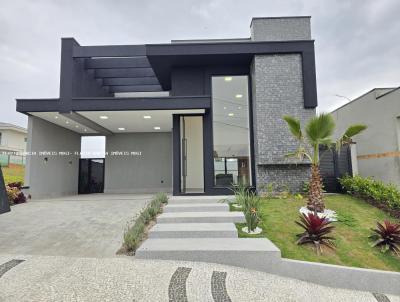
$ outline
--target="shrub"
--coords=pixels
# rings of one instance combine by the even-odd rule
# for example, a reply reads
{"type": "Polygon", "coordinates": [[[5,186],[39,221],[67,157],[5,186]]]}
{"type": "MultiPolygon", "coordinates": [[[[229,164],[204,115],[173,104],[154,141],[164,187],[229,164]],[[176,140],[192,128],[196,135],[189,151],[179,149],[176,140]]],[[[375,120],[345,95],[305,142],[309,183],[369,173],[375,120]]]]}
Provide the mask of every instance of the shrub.
{"type": "Polygon", "coordinates": [[[335,238],[331,236],[327,236],[335,227],[330,225],[331,223],[327,218],[323,217],[319,217],[318,215],[311,213],[307,215],[303,214],[300,217],[300,222],[295,220],[295,223],[304,229],[304,232],[297,235],[298,239],[296,244],[304,244],[311,243],[315,245],[316,251],[319,256],[322,252],[321,246],[325,246],[329,248],[334,249],[333,241],[335,238]]]}
{"type": "Polygon", "coordinates": [[[270,199],[274,197],[274,183],[269,183],[260,186],[261,196],[266,198],[270,199]]]}
{"type": "Polygon", "coordinates": [[[164,193],[160,193],[156,194],[146,208],[144,208],[137,217],[132,225],[128,225],[124,233],[124,246],[127,252],[135,252],[139,246],[144,237],[146,227],[149,223],[152,220],[160,213],[162,212],[162,205],[168,202],[168,196],[164,193]]]}
{"type": "Polygon", "coordinates": [[[25,203],[27,199],[23,192],[21,191],[22,183],[20,182],[12,182],[14,183],[9,183],[6,187],[7,194],[10,205],[18,204],[21,203],[25,203]]]}
{"type": "Polygon", "coordinates": [[[162,192],[158,193],[157,193],[154,198],[154,199],[159,201],[164,204],[166,204],[168,201],[168,197],[166,193],[162,192]]]}
{"type": "Polygon", "coordinates": [[[375,233],[369,237],[376,241],[372,243],[373,247],[377,246],[381,247],[381,252],[387,252],[389,249],[399,256],[400,256],[400,224],[392,223],[386,220],[383,224],[377,222],[377,228],[371,230],[375,233]]]}
{"type": "Polygon", "coordinates": [[[125,246],[128,251],[136,251],[139,245],[143,238],[144,234],[145,224],[143,223],[143,219],[136,219],[135,223],[130,227],[127,228],[124,233],[124,242],[125,246]]]}
{"type": "Polygon", "coordinates": [[[258,210],[255,208],[250,208],[245,212],[245,216],[247,227],[248,232],[253,232],[257,227],[260,220],[258,213],[258,210]]]}
{"type": "Polygon", "coordinates": [[[236,203],[242,206],[245,206],[245,204],[244,204],[247,197],[250,192],[249,193],[249,188],[242,184],[240,184],[238,185],[232,186],[232,189],[230,189],[234,192],[235,198],[235,203],[236,203]]]}
{"type": "Polygon", "coordinates": [[[377,204],[379,204],[393,210],[400,211],[400,192],[397,187],[391,184],[384,184],[383,182],[375,180],[370,177],[366,178],[359,176],[343,176],[339,181],[344,190],[348,193],[362,198],[377,204]]]}
{"type": "Polygon", "coordinates": [[[6,185],[11,188],[16,188],[21,189],[22,185],[22,182],[11,182],[6,185]]]}
{"type": "Polygon", "coordinates": [[[260,219],[258,210],[259,208],[260,200],[261,202],[260,197],[255,194],[256,193],[251,192],[246,194],[243,201],[243,208],[245,216],[246,223],[248,228],[249,233],[250,232],[254,231],[257,227],[261,219],[260,219]]]}

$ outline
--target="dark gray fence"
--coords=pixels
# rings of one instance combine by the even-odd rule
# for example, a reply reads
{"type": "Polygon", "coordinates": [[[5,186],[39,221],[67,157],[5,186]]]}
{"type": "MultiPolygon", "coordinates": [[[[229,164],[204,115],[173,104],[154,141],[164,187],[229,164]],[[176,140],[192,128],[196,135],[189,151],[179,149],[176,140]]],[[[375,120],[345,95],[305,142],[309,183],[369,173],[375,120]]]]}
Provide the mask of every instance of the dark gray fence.
{"type": "Polygon", "coordinates": [[[324,191],[331,193],[338,193],[342,191],[338,178],[339,178],[347,174],[352,176],[351,150],[350,145],[344,145],[338,153],[334,148],[329,149],[325,147],[320,147],[320,168],[324,186],[324,191]]]}

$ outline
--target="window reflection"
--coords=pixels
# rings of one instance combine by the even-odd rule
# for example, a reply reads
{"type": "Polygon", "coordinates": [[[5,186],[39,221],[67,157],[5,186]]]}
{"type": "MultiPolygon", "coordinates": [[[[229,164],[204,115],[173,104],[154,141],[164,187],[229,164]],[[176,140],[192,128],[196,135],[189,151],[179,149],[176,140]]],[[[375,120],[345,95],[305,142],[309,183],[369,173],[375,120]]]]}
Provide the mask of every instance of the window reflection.
{"type": "Polygon", "coordinates": [[[251,185],[250,160],[249,110],[248,76],[217,76],[212,78],[212,95],[213,117],[214,164],[214,182],[216,186],[228,186],[235,184],[251,185]]]}

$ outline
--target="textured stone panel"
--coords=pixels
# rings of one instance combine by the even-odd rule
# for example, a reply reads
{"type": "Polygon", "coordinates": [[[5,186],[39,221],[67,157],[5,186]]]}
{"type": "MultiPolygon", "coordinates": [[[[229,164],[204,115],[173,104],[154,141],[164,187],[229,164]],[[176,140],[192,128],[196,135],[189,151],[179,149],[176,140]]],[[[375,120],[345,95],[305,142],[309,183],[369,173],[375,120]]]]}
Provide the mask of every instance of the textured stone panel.
{"type": "Polygon", "coordinates": [[[298,141],[293,138],[289,131],[285,122],[282,118],[285,115],[291,115],[297,117],[304,125],[306,121],[315,115],[315,109],[304,109],[303,88],[301,54],[289,54],[285,55],[256,55],[253,61],[252,72],[252,87],[255,137],[256,164],[284,164],[298,162],[293,159],[288,159],[285,155],[298,149],[298,141]]]}
{"type": "Polygon", "coordinates": [[[308,181],[310,176],[310,165],[263,165],[257,166],[256,176],[257,178],[257,186],[261,192],[265,191],[262,186],[270,183],[274,184],[274,191],[279,192],[279,191],[288,190],[292,193],[301,192],[304,182],[308,181]]]}
{"type": "Polygon", "coordinates": [[[310,17],[294,17],[292,18],[253,18],[251,25],[251,36],[252,40],[257,41],[274,41],[297,40],[310,40],[311,38],[310,17]]]}

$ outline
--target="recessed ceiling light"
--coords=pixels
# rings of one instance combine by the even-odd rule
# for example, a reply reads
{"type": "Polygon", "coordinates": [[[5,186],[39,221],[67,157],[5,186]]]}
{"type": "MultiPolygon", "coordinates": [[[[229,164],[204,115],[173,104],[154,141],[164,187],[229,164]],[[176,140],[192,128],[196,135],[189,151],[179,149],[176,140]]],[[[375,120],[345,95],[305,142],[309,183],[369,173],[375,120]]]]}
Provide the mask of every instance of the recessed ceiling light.
{"type": "Polygon", "coordinates": [[[235,97],[238,98],[242,98],[244,96],[241,94],[236,94],[235,97]]]}
{"type": "Polygon", "coordinates": [[[118,130],[120,131],[122,131],[127,130],[123,127],[119,127],[118,130]]]}
{"type": "Polygon", "coordinates": [[[155,130],[159,130],[162,129],[158,126],[155,126],[154,128],[155,130]]]}
{"type": "Polygon", "coordinates": [[[239,110],[243,108],[241,107],[240,105],[238,108],[239,110]]]}
{"type": "Polygon", "coordinates": [[[151,116],[147,115],[143,116],[144,119],[151,119],[151,116]]]}
{"type": "Polygon", "coordinates": [[[228,116],[232,116],[230,117],[234,116],[234,113],[228,113],[228,116]]]}
{"type": "Polygon", "coordinates": [[[74,127],[79,128],[79,126],[77,125],[74,127]]]}
{"type": "Polygon", "coordinates": [[[226,110],[228,108],[224,106],[223,109],[226,110]]]}
{"type": "Polygon", "coordinates": [[[232,81],[232,77],[225,77],[224,80],[228,82],[231,81],[232,81]]]}
{"type": "Polygon", "coordinates": [[[102,115],[101,117],[100,115],[100,119],[108,119],[108,116],[102,115]]]}
{"type": "Polygon", "coordinates": [[[55,116],[55,119],[58,119],[58,116],[55,116]]]}
{"type": "Polygon", "coordinates": [[[69,124],[69,121],[66,121],[66,124],[69,124]]]}
{"type": "Polygon", "coordinates": [[[85,132],[87,132],[87,129],[84,129],[85,132]]]}

